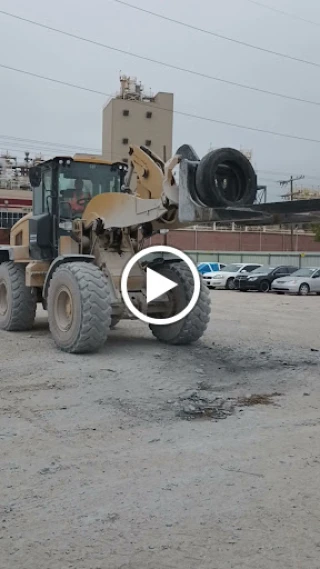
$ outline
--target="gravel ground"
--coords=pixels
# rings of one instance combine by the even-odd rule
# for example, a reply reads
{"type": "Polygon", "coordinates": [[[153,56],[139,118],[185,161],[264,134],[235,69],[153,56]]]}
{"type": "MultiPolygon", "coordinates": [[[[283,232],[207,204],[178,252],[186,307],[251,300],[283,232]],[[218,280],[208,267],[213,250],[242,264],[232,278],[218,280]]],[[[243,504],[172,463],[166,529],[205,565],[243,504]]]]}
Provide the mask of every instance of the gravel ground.
{"type": "Polygon", "coordinates": [[[90,356],[72,356],[57,351],[49,335],[46,314],[40,310],[33,333],[12,334],[1,332],[0,497],[0,568],[7,569],[250,569],[320,569],[320,493],[318,480],[320,443],[319,334],[319,297],[304,298],[217,291],[212,293],[212,320],[203,340],[191,347],[167,347],[157,342],[144,324],[137,322],[120,322],[101,353],[90,356]]]}

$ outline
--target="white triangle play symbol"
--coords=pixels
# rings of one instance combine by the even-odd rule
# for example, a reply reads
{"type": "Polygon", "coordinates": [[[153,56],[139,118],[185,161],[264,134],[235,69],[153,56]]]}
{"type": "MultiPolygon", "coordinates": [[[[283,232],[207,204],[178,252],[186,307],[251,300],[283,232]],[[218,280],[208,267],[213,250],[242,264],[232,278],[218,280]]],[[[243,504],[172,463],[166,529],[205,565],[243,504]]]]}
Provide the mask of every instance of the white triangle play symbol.
{"type": "Polygon", "coordinates": [[[155,271],[147,267],[146,289],[147,293],[147,303],[151,302],[155,299],[161,296],[170,290],[178,286],[175,282],[167,278],[155,271]]]}

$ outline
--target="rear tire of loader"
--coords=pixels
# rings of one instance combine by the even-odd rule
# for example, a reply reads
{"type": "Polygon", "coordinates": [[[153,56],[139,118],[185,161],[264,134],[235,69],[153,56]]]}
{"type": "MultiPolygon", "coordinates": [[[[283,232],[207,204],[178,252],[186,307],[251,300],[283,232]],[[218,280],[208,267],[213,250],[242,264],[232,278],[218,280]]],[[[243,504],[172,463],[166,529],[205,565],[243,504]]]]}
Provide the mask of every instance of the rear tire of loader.
{"type": "MultiPolygon", "coordinates": [[[[184,345],[192,343],[198,340],[202,336],[206,329],[209,322],[211,309],[210,304],[210,294],[207,286],[199,274],[201,282],[200,293],[198,301],[193,310],[183,319],[176,323],[169,325],[148,325],[152,333],[160,342],[175,345],[184,345]]],[[[178,263],[172,263],[154,269],[162,275],[177,283],[179,286],[170,291],[173,303],[177,305],[179,312],[189,303],[193,292],[193,279],[190,271],[185,265],[178,263]]]]}
{"type": "Polygon", "coordinates": [[[37,302],[37,297],[35,289],[25,286],[25,269],[24,265],[18,264],[11,262],[0,263],[0,329],[8,331],[26,331],[32,328],[35,318],[37,302]]]}
{"type": "Polygon", "coordinates": [[[110,291],[106,277],[98,267],[90,263],[77,262],[63,264],[55,271],[50,282],[47,305],[50,331],[56,344],[61,350],[72,353],[88,353],[97,351],[106,341],[110,329],[112,308],[110,291]]]}

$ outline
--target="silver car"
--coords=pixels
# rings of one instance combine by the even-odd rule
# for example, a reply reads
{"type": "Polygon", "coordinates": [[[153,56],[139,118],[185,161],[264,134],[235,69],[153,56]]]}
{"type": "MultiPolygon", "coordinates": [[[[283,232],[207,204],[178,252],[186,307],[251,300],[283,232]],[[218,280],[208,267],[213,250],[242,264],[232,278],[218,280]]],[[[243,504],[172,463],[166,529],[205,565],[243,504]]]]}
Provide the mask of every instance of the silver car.
{"type": "Polygon", "coordinates": [[[315,293],[320,294],[320,269],[315,267],[311,268],[303,268],[298,270],[287,277],[282,277],[273,281],[271,287],[272,291],[279,293],[287,293],[296,294],[304,296],[310,293],[315,293]]]}

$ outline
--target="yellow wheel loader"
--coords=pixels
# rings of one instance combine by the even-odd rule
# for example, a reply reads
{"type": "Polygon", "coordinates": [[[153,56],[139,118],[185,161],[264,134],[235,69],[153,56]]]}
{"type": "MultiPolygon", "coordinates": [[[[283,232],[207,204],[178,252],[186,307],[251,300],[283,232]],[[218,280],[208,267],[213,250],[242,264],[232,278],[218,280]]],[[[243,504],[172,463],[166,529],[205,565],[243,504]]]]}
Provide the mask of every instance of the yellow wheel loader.
{"type": "MultiPolygon", "coordinates": [[[[0,247],[0,329],[10,331],[24,331],[32,328],[35,317],[37,303],[41,303],[47,312],[51,334],[59,349],[74,353],[94,352],[104,344],[112,327],[120,320],[134,318],[123,302],[120,281],[126,263],[143,247],[143,240],[163,230],[177,229],[217,221],[233,221],[247,225],[313,221],[319,218],[320,200],[304,200],[300,202],[256,204],[257,179],[251,163],[240,151],[227,148],[212,151],[201,160],[190,145],[183,145],[166,164],[147,147],[130,146],[128,165],[121,163],[111,164],[95,156],[56,157],[31,168],[29,173],[33,194],[33,212],[25,216],[12,227],[9,246],[0,247]]],[[[190,271],[184,263],[175,259],[155,259],[148,262],[135,264],[128,278],[128,292],[132,303],[141,312],[154,318],[167,318],[181,311],[190,301],[193,291],[193,283],[190,271]],[[148,266],[179,285],[155,301],[146,303],[146,270],[148,266]]],[[[201,281],[200,294],[196,306],[184,319],[169,325],[150,325],[151,331],[159,341],[175,344],[186,344],[196,341],[203,335],[210,317],[210,299],[206,285],[201,281]]]]}

